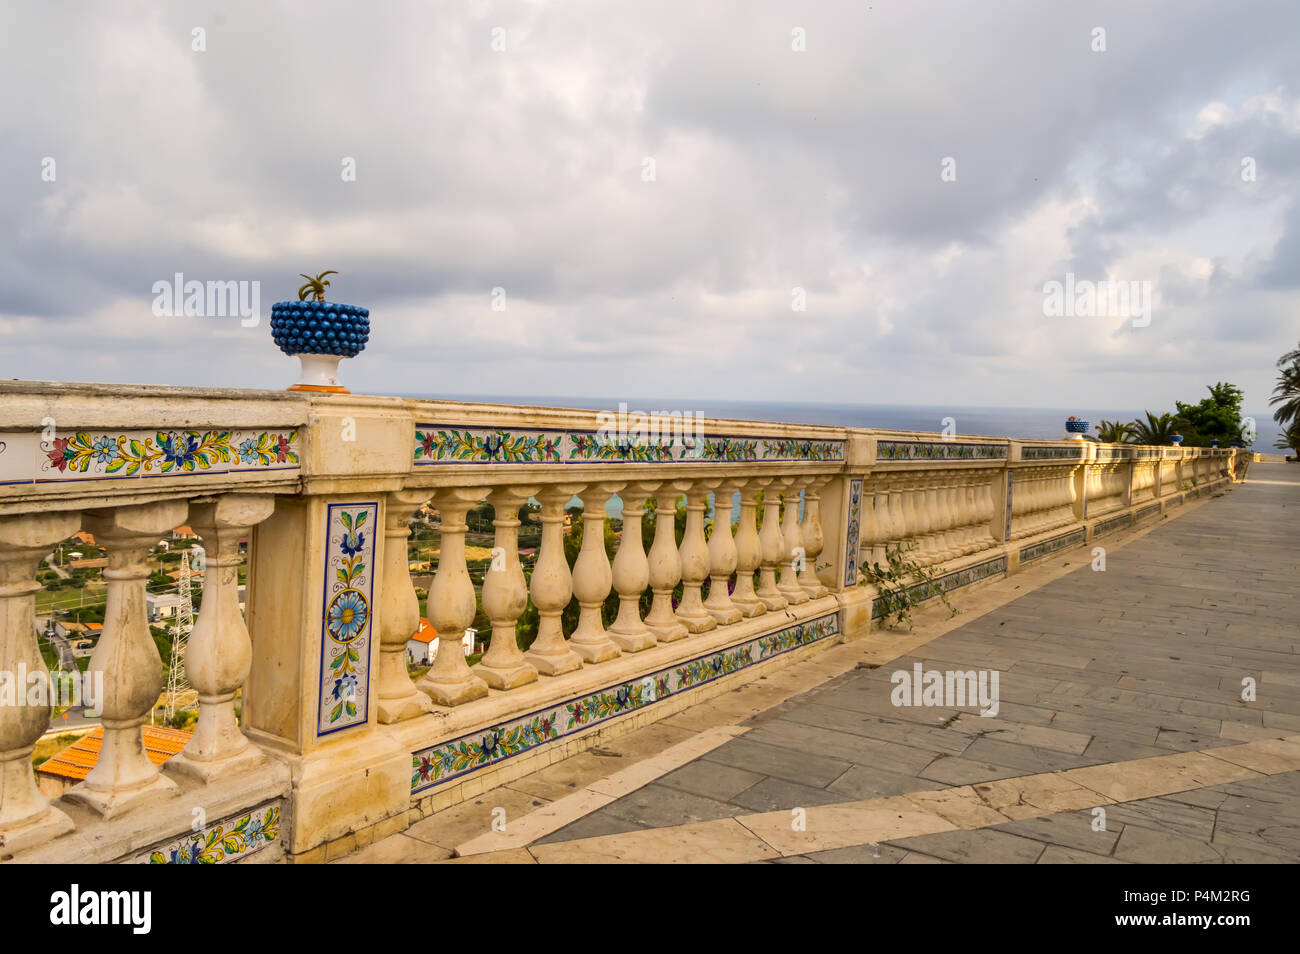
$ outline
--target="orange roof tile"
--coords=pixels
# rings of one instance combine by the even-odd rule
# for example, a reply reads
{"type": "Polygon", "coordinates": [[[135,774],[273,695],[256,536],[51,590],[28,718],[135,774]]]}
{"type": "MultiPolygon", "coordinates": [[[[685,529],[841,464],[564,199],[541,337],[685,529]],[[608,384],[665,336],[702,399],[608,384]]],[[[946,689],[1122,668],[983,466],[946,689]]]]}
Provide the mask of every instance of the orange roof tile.
{"type": "MultiPolygon", "coordinates": [[[[98,761],[103,739],[103,726],[95,728],[76,742],[37,767],[36,772],[83,781],[98,761]]],[[[142,727],[143,737],[146,754],[153,764],[160,765],[184,749],[193,732],[146,725],[142,727]]]]}
{"type": "Polygon", "coordinates": [[[424,643],[431,643],[437,636],[436,630],[434,629],[426,618],[420,618],[420,624],[419,628],[410,638],[413,640],[424,643]]]}

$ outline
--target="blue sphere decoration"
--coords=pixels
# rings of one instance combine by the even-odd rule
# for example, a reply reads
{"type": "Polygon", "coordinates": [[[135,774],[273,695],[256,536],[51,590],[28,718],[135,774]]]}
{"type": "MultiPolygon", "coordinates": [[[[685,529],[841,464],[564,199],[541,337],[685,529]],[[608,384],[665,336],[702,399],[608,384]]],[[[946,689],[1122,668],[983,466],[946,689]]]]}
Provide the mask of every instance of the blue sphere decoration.
{"type": "Polygon", "coordinates": [[[286,355],[311,354],[337,355],[345,357],[354,357],[362,351],[369,338],[369,310],[362,307],[331,302],[297,301],[286,301],[273,304],[270,325],[272,340],[286,355]]]}

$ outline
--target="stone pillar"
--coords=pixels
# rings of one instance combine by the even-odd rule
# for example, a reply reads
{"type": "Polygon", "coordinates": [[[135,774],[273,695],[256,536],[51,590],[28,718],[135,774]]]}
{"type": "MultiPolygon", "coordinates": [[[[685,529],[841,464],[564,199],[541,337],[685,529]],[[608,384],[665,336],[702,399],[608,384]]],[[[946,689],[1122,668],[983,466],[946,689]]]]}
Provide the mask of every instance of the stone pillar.
{"type": "Polygon", "coordinates": [[[604,536],[607,500],[621,487],[617,484],[597,484],[586,488],[581,495],[583,506],[583,538],[580,551],[573,570],[573,591],[580,604],[579,623],[569,641],[571,648],[588,664],[599,663],[618,657],[621,651],[606,631],[601,614],[603,605],[612,588],[612,570],[605,546],[604,536]]]}
{"type": "Polygon", "coordinates": [[[83,782],[68,791],[67,797],[80,801],[107,819],[147,799],[174,791],[177,784],[162,776],[143,750],[142,728],[163,690],[163,667],[146,619],[145,586],[149,571],[144,559],[163,534],[184,523],[188,507],[186,501],[168,501],[87,512],[85,526],[107,550],[109,564],[103,575],[107,582],[107,601],[103,633],[90,660],[89,671],[103,672],[104,698],[101,706],[104,737],[99,760],[83,782]]]}
{"type": "Polygon", "coordinates": [[[474,620],[477,607],[473,582],[468,574],[465,551],[466,515],[470,507],[480,499],[482,492],[476,489],[442,488],[436,491],[433,501],[441,516],[441,542],[437,570],[428,597],[428,619],[437,632],[438,646],[431,669],[417,682],[417,688],[429,695],[437,704],[454,706],[487,696],[488,685],[471,671],[465,660],[462,644],[465,631],[474,620]]]}
{"type": "Polygon", "coordinates": [[[491,564],[483,585],[482,596],[483,609],[493,624],[489,647],[479,664],[471,669],[491,687],[504,691],[537,681],[538,671],[526,661],[517,641],[516,624],[527,605],[528,591],[518,551],[519,508],[538,491],[538,486],[498,488],[487,497],[494,509],[494,544],[491,564]]]}
{"type": "Polygon", "coordinates": [[[800,527],[806,558],[805,564],[798,576],[799,583],[812,599],[828,595],[829,590],[818,578],[816,570],[817,557],[823,552],[825,541],[821,522],[820,505],[820,491],[830,478],[818,478],[809,482],[805,494],[804,517],[800,527]]]}
{"type": "MultiPolygon", "coordinates": [[[[75,533],[80,525],[80,514],[74,513],[47,513],[0,517],[0,668],[11,682],[13,692],[27,703],[28,680],[17,677],[20,672],[42,675],[47,671],[39,649],[34,616],[34,595],[41,589],[34,576],[40,561],[54,545],[75,533]]],[[[30,758],[35,745],[50,723],[51,705],[0,704],[0,846],[7,855],[71,831],[74,825],[65,814],[51,807],[36,787],[30,758]]]]}
{"type": "Polygon", "coordinates": [[[428,501],[429,493],[422,491],[398,491],[387,494],[384,525],[384,562],[379,601],[379,677],[377,691],[379,723],[393,724],[434,710],[430,698],[416,689],[407,668],[407,644],[420,626],[419,602],[410,576],[407,540],[410,535],[410,516],[428,501]]]}
{"type": "Polygon", "coordinates": [[[731,530],[731,515],[733,498],[738,485],[727,480],[717,484],[714,490],[714,504],[713,527],[708,543],[710,570],[710,594],[703,607],[718,624],[725,625],[737,622],[742,618],[742,611],[733,603],[729,590],[731,575],[736,572],[738,561],[738,552],[731,530]]]}
{"type": "Polygon", "coordinates": [[[555,676],[582,668],[582,658],[569,647],[563,634],[561,617],[572,596],[572,576],[564,551],[563,526],[565,505],[582,486],[578,485],[549,486],[536,496],[541,504],[542,532],[538,558],[532,573],[530,593],[539,614],[538,632],[524,659],[544,675],[555,676]]]}
{"type": "Polygon", "coordinates": [[[626,653],[635,653],[656,645],[655,635],[640,616],[640,600],[650,582],[650,565],[643,545],[642,526],[646,496],[659,487],[659,483],[630,483],[621,494],[623,502],[623,526],[621,540],[612,565],[614,589],[621,595],[618,617],[608,630],[609,637],[626,653]]]}
{"type": "Polygon", "coordinates": [[[251,745],[238,726],[234,710],[236,693],[245,684],[251,667],[252,645],[238,599],[239,540],[272,514],[276,503],[271,495],[224,494],[214,502],[192,505],[189,523],[202,540],[205,550],[205,573],[201,609],[185,648],[186,679],[198,691],[199,713],[195,733],[183,752],[168,761],[167,769],[210,782],[220,776],[265,762],[267,756],[251,745]]]}
{"type": "Polygon", "coordinates": [[[795,478],[784,478],[779,482],[785,487],[784,504],[784,517],[782,525],[783,550],[781,558],[781,571],[778,589],[790,604],[801,604],[809,601],[809,596],[798,581],[796,564],[806,559],[799,522],[799,510],[802,482],[795,478]]]}
{"type": "Polygon", "coordinates": [[[757,493],[762,481],[748,481],[740,486],[740,516],[735,539],[737,555],[736,572],[736,585],[732,597],[733,604],[738,607],[744,617],[749,618],[767,613],[767,608],[755,592],[753,573],[760,566],[761,554],[760,542],[756,524],[757,493]]]}
{"type": "Polygon", "coordinates": [[[679,483],[664,483],[656,493],[656,522],[654,538],[648,555],[649,569],[649,583],[653,592],[652,606],[644,621],[660,642],[671,642],[688,636],[687,628],[677,619],[672,606],[672,593],[681,578],[681,562],[675,538],[676,503],[682,487],[679,483]]]}
{"type": "Polygon", "coordinates": [[[707,507],[708,485],[696,481],[691,483],[687,495],[687,517],[683,539],[679,550],[683,593],[676,615],[691,633],[702,633],[716,628],[717,622],[702,605],[702,584],[709,571],[709,554],[703,527],[703,515],[707,507]]]}
{"type": "Polygon", "coordinates": [[[764,508],[763,525],[759,535],[760,545],[760,575],[757,596],[768,611],[775,611],[786,608],[789,603],[777,584],[776,568],[780,564],[785,548],[780,523],[780,480],[766,480],[764,484],[764,508]]]}

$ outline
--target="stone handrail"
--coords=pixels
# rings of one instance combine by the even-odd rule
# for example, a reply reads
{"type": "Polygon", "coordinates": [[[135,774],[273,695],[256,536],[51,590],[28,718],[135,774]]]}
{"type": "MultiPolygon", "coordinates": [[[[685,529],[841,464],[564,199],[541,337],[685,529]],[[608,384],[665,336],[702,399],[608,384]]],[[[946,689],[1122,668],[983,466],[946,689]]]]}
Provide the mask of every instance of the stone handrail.
{"type": "Polygon", "coordinates": [[[36,791],[30,767],[31,750],[49,724],[49,705],[0,705],[0,860],[322,860],[406,825],[409,821],[721,690],[741,671],[795,659],[833,641],[869,632],[882,604],[859,570],[900,545],[947,591],[998,579],[1035,560],[1166,512],[1191,497],[1243,477],[1251,455],[1230,449],[1161,448],[671,417],[348,395],[14,383],[0,386],[0,672],[44,671],[32,621],[38,562],[59,542],[86,528],[108,552],[105,628],[89,666],[104,676],[102,753],[88,777],[52,805],[36,791]],[[199,722],[187,749],[160,769],[147,757],[140,736],[162,690],[162,664],[149,632],[144,599],[148,551],[164,533],[184,523],[199,534],[207,556],[203,601],[187,650],[187,675],[199,698],[199,722]],[[405,546],[410,518],[426,504],[440,512],[441,546],[427,604],[440,649],[418,682],[408,676],[406,646],[420,619],[405,546]],[[484,499],[495,508],[493,561],[479,590],[466,566],[466,512],[484,499]],[[540,503],[541,547],[528,578],[518,556],[519,509],[529,500],[540,503]],[[471,667],[460,647],[479,601],[493,628],[485,655],[471,667]],[[583,543],[572,568],[563,553],[567,502],[581,500],[583,543]],[[618,495],[624,527],[612,562],[604,549],[606,504],[618,495]],[[536,639],[525,650],[516,642],[516,624],[531,600],[540,618],[536,639]],[[249,538],[247,618],[237,606],[239,540],[249,538]],[[581,607],[576,628],[566,634],[560,618],[573,597],[581,607]],[[606,625],[601,609],[611,593],[618,596],[618,616],[606,625]],[[641,516],[650,508],[656,516],[652,539],[643,539],[641,516]],[[679,500],[687,515],[680,544],[673,531],[679,500]]]}

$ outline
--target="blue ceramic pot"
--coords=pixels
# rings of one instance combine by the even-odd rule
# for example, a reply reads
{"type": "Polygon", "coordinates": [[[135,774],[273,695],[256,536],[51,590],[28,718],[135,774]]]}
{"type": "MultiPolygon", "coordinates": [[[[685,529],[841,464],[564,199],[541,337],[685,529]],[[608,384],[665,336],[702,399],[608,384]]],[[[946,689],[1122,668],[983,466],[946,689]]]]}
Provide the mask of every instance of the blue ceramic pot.
{"type": "Polygon", "coordinates": [[[369,337],[369,310],[362,307],[332,302],[302,301],[287,301],[273,304],[270,326],[273,340],[286,355],[318,354],[354,357],[363,350],[369,337]]]}

